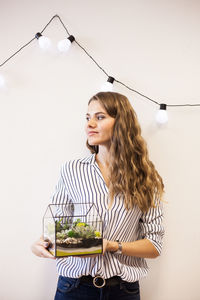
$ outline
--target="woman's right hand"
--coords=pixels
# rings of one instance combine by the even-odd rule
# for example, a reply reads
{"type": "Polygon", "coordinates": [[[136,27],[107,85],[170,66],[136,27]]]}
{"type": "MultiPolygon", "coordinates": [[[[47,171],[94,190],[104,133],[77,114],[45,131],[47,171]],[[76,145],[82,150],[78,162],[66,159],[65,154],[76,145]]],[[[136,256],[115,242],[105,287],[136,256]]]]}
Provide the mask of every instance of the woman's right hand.
{"type": "Polygon", "coordinates": [[[45,248],[48,248],[49,244],[49,242],[44,241],[44,240],[42,237],[34,243],[31,247],[32,252],[37,256],[40,257],[54,259],[56,258],[45,248]]]}

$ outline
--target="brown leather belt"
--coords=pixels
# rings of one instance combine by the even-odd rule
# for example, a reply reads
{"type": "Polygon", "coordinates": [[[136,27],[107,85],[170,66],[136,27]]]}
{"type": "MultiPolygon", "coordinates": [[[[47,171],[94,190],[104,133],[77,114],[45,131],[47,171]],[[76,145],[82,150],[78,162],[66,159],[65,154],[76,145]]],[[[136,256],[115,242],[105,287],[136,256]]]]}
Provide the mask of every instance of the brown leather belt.
{"type": "Polygon", "coordinates": [[[115,286],[119,284],[123,281],[122,280],[119,276],[115,276],[107,279],[105,279],[100,276],[93,277],[90,275],[86,276],[84,276],[80,277],[80,282],[84,282],[93,285],[98,288],[101,288],[105,286],[115,286]]]}

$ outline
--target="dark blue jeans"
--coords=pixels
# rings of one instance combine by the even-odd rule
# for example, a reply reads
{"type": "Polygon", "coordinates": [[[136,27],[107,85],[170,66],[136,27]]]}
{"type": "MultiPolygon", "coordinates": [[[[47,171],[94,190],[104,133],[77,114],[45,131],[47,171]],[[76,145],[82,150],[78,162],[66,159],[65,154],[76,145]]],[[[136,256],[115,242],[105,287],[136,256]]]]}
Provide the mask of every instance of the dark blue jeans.
{"type": "Polygon", "coordinates": [[[54,300],[119,300],[117,299],[125,300],[140,300],[140,296],[139,285],[138,281],[133,283],[122,281],[117,285],[110,287],[105,286],[102,288],[96,288],[93,284],[82,282],[78,279],[71,278],[59,276],[56,294],[54,300]]]}

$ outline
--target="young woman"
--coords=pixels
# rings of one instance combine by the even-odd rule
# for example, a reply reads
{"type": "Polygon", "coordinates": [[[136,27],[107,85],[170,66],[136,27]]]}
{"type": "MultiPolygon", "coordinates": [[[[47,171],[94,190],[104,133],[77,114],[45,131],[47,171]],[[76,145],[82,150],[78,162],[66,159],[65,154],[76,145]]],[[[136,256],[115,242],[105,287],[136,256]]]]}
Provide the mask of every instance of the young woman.
{"type": "MultiPolygon", "coordinates": [[[[147,266],[145,258],[155,258],[161,254],[163,231],[162,221],[163,217],[161,202],[164,187],[162,179],[149,159],[146,143],[141,135],[141,130],[135,113],[127,98],[121,94],[110,92],[100,92],[90,99],[86,116],[86,123],[87,145],[92,154],[85,158],[68,162],[63,166],[60,179],[52,200],[53,203],[81,202],[91,202],[95,204],[103,221],[104,247],[104,254],[87,257],[80,257],[72,256],[67,258],[57,259],[57,266],[59,277],[55,300],[72,300],[109,299],[140,300],[139,279],[147,275],[147,266]]],[[[32,246],[32,251],[38,256],[53,258],[46,249],[48,245],[42,238],[32,246]]]]}

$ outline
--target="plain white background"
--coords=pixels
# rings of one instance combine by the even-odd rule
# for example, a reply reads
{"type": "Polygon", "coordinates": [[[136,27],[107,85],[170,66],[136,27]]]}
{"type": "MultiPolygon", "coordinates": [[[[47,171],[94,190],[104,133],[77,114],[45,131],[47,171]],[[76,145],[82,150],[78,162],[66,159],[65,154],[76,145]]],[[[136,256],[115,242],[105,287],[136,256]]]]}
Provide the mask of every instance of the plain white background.
{"type": "MultiPolygon", "coordinates": [[[[84,125],[88,99],[99,90],[106,77],[77,45],[73,44],[67,55],[59,55],[55,50],[50,54],[45,54],[40,51],[36,40],[27,47],[0,69],[1,73],[7,78],[8,91],[0,91],[0,127],[1,147],[0,163],[1,209],[0,226],[1,230],[0,295],[1,300],[53,300],[57,277],[54,262],[35,257],[30,250],[30,245],[42,234],[42,218],[58,179],[60,167],[67,160],[84,156],[88,154],[85,143],[84,125]]],[[[200,103],[199,83],[200,73],[199,55],[200,51],[199,33],[200,23],[200,2],[195,0],[143,1],[129,0],[117,1],[95,0],[22,1],[0,0],[0,23],[1,33],[0,64],[31,39],[46,25],[53,15],[58,14],[69,30],[110,75],[159,102],[169,104],[200,103]]],[[[159,127],[155,122],[155,114],[157,106],[116,83],[115,91],[125,94],[130,100],[138,116],[142,129],[142,133],[148,144],[150,157],[165,182],[165,199],[168,203],[164,205],[166,234],[162,256],[155,260],[148,260],[150,271],[146,279],[141,280],[141,300],[199,300],[200,259],[199,188],[200,144],[199,139],[200,107],[168,108],[169,121],[167,125],[159,127]]],[[[56,18],[43,33],[52,40],[54,46],[67,35],[56,18]]]]}

